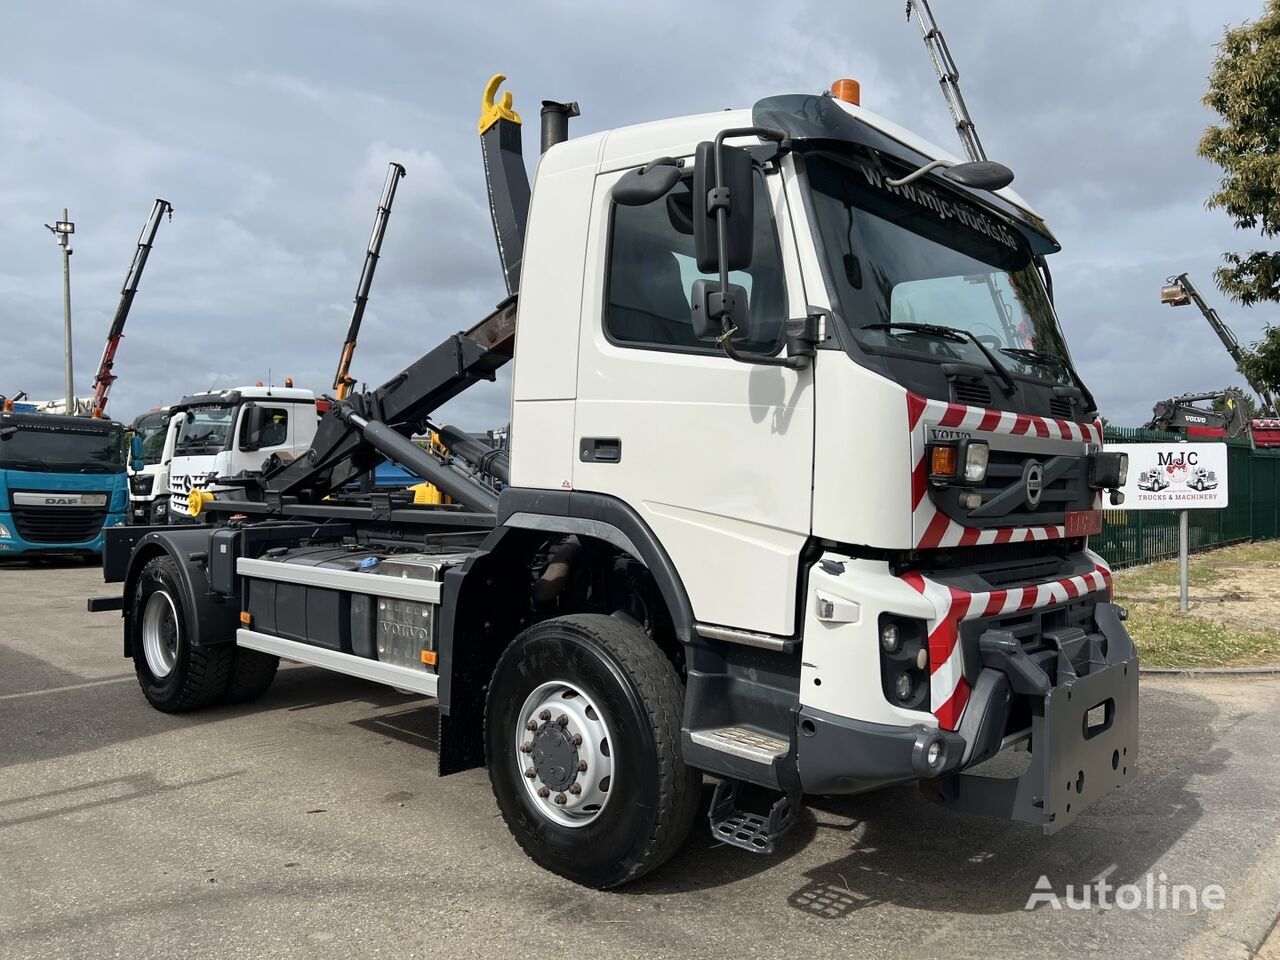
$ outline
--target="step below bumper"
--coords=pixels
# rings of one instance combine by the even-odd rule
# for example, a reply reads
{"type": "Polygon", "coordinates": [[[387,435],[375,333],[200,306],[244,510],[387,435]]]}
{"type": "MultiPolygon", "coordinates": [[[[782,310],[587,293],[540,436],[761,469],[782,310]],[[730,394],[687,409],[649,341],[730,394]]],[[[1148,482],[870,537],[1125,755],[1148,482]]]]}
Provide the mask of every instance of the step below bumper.
{"type": "Polygon", "coordinates": [[[983,663],[959,729],[953,732],[922,724],[906,727],[862,722],[802,706],[798,719],[796,766],[805,794],[849,794],[918,779],[927,797],[957,810],[1034,824],[1052,834],[1074,820],[1085,808],[1133,777],[1137,761],[1138,717],[1138,658],[1115,604],[1099,603],[1096,610],[1096,631],[1088,637],[1093,653],[1087,666],[1080,659],[1080,651],[1060,652],[1056,665],[1057,684],[1051,683],[1043,661],[1029,658],[1018,644],[993,629],[982,637],[983,663]],[[998,753],[1006,742],[1009,710],[1022,697],[1030,707],[1030,763],[1018,777],[995,777],[969,771],[998,753]]]}

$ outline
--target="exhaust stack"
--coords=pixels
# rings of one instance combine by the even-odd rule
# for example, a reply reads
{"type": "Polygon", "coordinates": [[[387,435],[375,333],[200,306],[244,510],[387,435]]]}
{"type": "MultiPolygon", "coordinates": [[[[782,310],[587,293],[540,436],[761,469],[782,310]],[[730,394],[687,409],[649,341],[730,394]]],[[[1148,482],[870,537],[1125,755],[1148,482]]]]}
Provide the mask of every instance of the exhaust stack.
{"type": "Polygon", "coordinates": [[[551,100],[543,100],[541,112],[541,153],[545,154],[548,149],[568,139],[568,125],[571,118],[581,116],[578,102],[559,102],[551,100]]]}

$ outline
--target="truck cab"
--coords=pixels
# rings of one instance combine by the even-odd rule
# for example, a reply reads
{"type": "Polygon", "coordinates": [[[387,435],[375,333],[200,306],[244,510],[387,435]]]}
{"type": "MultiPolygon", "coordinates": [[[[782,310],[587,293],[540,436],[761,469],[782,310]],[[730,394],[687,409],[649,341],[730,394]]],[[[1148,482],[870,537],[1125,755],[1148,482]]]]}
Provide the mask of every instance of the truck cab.
{"type": "Polygon", "coordinates": [[[215,494],[229,488],[214,481],[218,479],[261,474],[269,464],[286,463],[307,450],[317,429],[316,398],[310,389],[254,386],[215,391],[186,397],[171,408],[176,415],[173,455],[169,467],[169,523],[191,522],[188,500],[193,489],[215,494]]]}
{"type": "Polygon", "coordinates": [[[312,391],[295,387],[244,387],[186,396],[172,408],[179,416],[174,440],[173,459],[169,464],[169,522],[179,525],[192,520],[187,502],[193,489],[208,493],[220,493],[228,487],[214,483],[215,478],[260,474],[270,462],[287,463],[309,447],[316,430],[316,397],[312,391]]]}
{"type": "Polygon", "coordinates": [[[113,421],[39,413],[0,412],[0,556],[33,555],[97,555],[102,553],[104,530],[125,523],[128,499],[123,425],[113,421]]]}
{"type": "Polygon", "coordinates": [[[135,418],[130,428],[138,457],[131,456],[128,468],[130,499],[129,522],[135,525],[161,524],[167,522],[169,494],[169,469],[180,423],[171,423],[172,417],[167,406],[147,412],[135,418]]]}

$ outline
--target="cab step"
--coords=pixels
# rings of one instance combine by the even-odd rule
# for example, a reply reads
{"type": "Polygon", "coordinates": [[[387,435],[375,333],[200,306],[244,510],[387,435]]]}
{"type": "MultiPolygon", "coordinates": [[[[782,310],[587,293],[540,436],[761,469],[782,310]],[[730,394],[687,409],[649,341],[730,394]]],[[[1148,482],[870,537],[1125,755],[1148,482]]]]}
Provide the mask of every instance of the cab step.
{"type": "Polygon", "coordinates": [[[786,755],[790,746],[785,740],[741,726],[729,727],[711,728],[691,731],[690,736],[694,743],[754,762],[769,765],[778,758],[786,755]]]}
{"type": "Polygon", "coordinates": [[[714,839],[756,854],[773,854],[776,840],[796,824],[800,809],[800,795],[783,795],[773,802],[768,813],[764,815],[740,809],[738,805],[739,792],[743,782],[732,779],[722,779],[717,783],[709,811],[710,828],[714,839]]]}

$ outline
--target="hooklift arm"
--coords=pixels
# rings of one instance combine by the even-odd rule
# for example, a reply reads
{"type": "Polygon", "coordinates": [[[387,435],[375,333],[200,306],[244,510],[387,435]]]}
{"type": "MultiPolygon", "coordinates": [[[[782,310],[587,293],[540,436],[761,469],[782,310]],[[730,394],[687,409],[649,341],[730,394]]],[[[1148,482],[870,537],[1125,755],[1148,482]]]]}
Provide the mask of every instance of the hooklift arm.
{"type": "MultiPolygon", "coordinates": [[[[482,321],[463,333],[456,333],[377,389],[340,397],[322,418],[310,449],[302,456],[263,477],[258,489],[269,506],[283,507],[286,497],[314,503],[332,494],[376,466],[384,456],[400,463],[473,510],[491,513],[496,510],[496,497],[490,488],[442,464],[409,439],[426,429],[432,412],[479,380],[490,380],[513,355],[516,321],[516,298],[530,189],[522,157],[520,117],[514,111],[510,92],[495,102],[497,89],[506,77],[497,73],[485,87],[479,128],[491,214],[509,297],[482,321]]],[[[577,115],[576,105],[563,105],[568,116],[577,115]]]]}
{"type": "Polygon", "coordinates": [[[126,275],[117,309],[110,328],[102,357],[93,381],[94,391],[92,406],[92,418],[97,419],[103,418],[111,385],[117,378],[112,372],[114,358],[123,335],[124,326],[129,313],[162,216],[167,213],[171,221],[173,208],[167,200],[156,199],[151,213],[140,235],[131,265],[126,275]]]}
{"type": "Polygon", "coordinates": [[[393,162],[389,164],[387,178],[377,212],[355,298],[350,322],[333,385],[336,399],[341,400],[347,397],[355,381],[349,374],[350,366],[365,311],[385,232],[399,179],[406,175],[406,170],[401,164],[393,162]]]}

